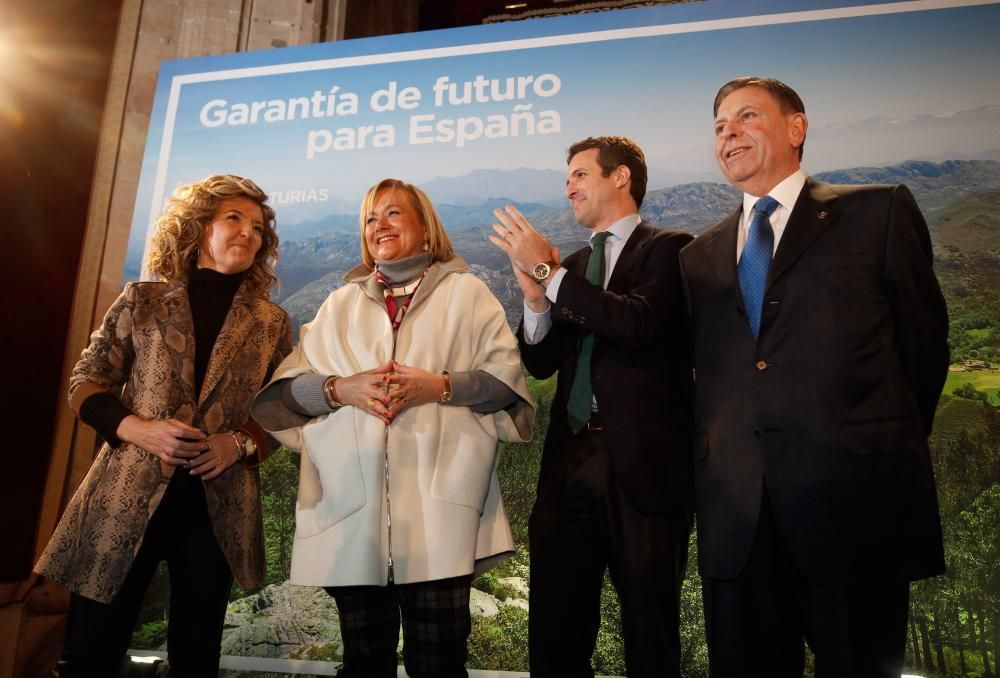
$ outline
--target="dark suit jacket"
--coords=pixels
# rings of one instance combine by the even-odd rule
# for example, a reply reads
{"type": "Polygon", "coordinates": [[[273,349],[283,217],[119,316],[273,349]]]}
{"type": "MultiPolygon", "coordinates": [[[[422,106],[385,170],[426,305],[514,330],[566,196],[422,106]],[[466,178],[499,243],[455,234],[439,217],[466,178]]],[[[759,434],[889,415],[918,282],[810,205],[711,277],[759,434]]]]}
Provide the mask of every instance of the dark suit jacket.
{"type": "Polygon", "coordinates": [[[736,248],[739,211],[697,238],[680,256],[693,323],[696,375],[696,429],[694,457],[700,564],[703,577],[730,579],[741,572],[751,548],[765,484],[781,537],[798,569],[814,583],[845,583],[872,576],[923,578],[944,570],[939,516],[927,440],[949,363],[947,310],[933,271],[928,228],[909,191],[903,186],[832,186],[809,179],[792,211],[769,272],[759,339],[755,342],[744,314],[736,270],[736,248]]]}
{"type": "Polygon", "coordinates": [[[644,514],[691,507],[690,447],[692,390],[688,326],[678,266],[678,251],[692,239],[687,233],[655,229],[643,221],[625,244],[605,291],[586,282],[585,269],[591,249],[586,246],[561,262],[567,271],[551,310],[554,325],[542,341],[534,346],[524,343],[523,328],[517,334],[525,366],[536,378],[546,378],[559,371],[540,473],[538,495],[560,490],[566,471],[558,458],[562,442],[571,433],[567,423],[566,406],[575,373],[579,341],[590,331],[596,334],[592,365],[592,385],[605,428],[616,481],[634,508],[644,514]]]}

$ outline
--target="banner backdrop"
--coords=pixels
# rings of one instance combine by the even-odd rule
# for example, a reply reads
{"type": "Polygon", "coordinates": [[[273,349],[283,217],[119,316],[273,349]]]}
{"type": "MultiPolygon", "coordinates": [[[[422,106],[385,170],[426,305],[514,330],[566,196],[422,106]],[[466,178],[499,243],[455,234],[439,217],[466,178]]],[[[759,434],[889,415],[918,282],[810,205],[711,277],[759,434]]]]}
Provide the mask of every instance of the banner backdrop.
{"type": "MultiPolygon", "coordinates": [[[[588,135],[619,134],[631,137],[644,148],[651,173],[643,216],[655,224],[698,233],[736,208],[739,194],[724,182],[713,158],[712,99],[720,84],[747,73],[776,77],[794,86],[805,102],[810,125],[803,164],[807,172],[833,182],[901,182],[910,185],[931,225],[940,276],[951,310],[953,364],[933,439],[948,544],[949,574],[914,587],[909,662],[926,670],[996,671],[1000,646],[1000,536],[1000,418],[997,414],[1000,352],[1000,110],[999,3],[980,0],[867,2],[706,0],[671,5],[165,62],[161,66],[126,261],[126,279],[136,279],[149,229],[174,186],[222,171],[251,177],[272,195],[282,241],[277,298],[298,324],[309,321],[324,298],[360,258],[356,210],[366,188],[387,176],[423,186],[434,201],[459,252],[502,301],[513,326],[520,316],[520,301],[505,258],[486,241],[493,207],[513,202],[567,254],[586,240],[564,201],[566,148],[588,135]]],[[[234,591],[224,653],[337,661],[340,650],[334,606],[322,592],[286,584],[298,460],[282,452],[263,468],[270,586],[248,598],[234,591]]],[[[513,561],[477,581],[470,667],[526,670],[527,547],[513,561]]],[[[534,444],[503,448],[500,469],[515,535],[523,545],[552,383],[531,383],[541,408],[534,444]]],[[[705,672],[698,574],[692,569],[684,590],[683,638],[687,676],[705,672]]],[[[614,597],[608,594],[595,665],[599,673],[624,673],[614,597]]],[[[135,646],[158,647],[162,642],[162,590],[153,587],[135,646]]]]}

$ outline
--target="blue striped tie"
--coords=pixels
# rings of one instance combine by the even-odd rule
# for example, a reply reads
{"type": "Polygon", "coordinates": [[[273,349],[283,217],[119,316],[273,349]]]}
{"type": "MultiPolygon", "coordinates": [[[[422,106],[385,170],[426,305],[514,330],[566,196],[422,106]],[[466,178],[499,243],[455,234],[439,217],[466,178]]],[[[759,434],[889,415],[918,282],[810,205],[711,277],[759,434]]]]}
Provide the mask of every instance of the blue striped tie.
{"type": "Polygon", "coordinates": [[[739,283],[746,313],[754,338],[758,337],[760,326],[765,285],[773,253],[774,234],[768,217],[779,205],[778,201],[768,195],[757,201],[746,242],[738,266],[739,283]]]}

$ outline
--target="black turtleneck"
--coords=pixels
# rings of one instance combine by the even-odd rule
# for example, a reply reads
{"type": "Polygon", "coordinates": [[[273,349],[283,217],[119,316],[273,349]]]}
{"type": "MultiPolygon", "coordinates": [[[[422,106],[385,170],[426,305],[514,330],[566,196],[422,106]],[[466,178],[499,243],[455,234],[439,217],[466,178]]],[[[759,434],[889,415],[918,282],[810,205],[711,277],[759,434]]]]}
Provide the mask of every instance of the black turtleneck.
{"type": "MultiPolygon", "coordinates": [[[[215,343],[238,289],[247,276],[247,272],[223,274],[212,269],[191,267],[187,288],[192,316],[195,340],[195,394],[199,393],[215,343]]],[[[133,413],[119,399],[115,393],[99,392],[86,399],[80,409],[80,419],[93,428],[114,448],[122,443],[117,437],[117,429],[123,419],[133,413]]]]}
{"type": "Polygon", "coordinates": [[[195,340],[195,393],[199,394],[214,345],[231,306],[234,297],[240,285],[247,276],[246,272],[223,274],[208,268],[195,268],[189,273],[188,296],[192,314],[195,340]]]}

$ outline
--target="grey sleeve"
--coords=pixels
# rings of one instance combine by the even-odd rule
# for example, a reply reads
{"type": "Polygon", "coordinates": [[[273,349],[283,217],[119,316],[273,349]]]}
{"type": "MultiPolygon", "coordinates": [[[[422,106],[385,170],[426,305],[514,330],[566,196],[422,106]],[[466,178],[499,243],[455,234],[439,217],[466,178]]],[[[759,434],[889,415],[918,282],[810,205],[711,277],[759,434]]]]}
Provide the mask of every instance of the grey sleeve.
{"type": "Polygon", "coordinates": [[[334,411],[326,403],[322,385],[328,376],[311,373],[305,373],[290,379],[282,379],[274,382],[258,394],[254,401],[251,411],[252,417],[266,429],[273,432],[304,425],[314,418],[334,411]]]}
{"type": "Polygon", "coordinates": [[[300,414],[315,417],[330,413],[333,410],[326,401],[323,386],[328,376],[312,373],[305,373],[283,382],[281,394],[282,402],[290,409],[300,414]]]}
{"type": "Polygon", "coordinates": [[[469,407],[472,411],[483,414],[488,414],[507,408],[518,400],[519,396],[503,382],[487,372],[482,370],[450,373],[453,395],[449,405],[469,407]]]}

